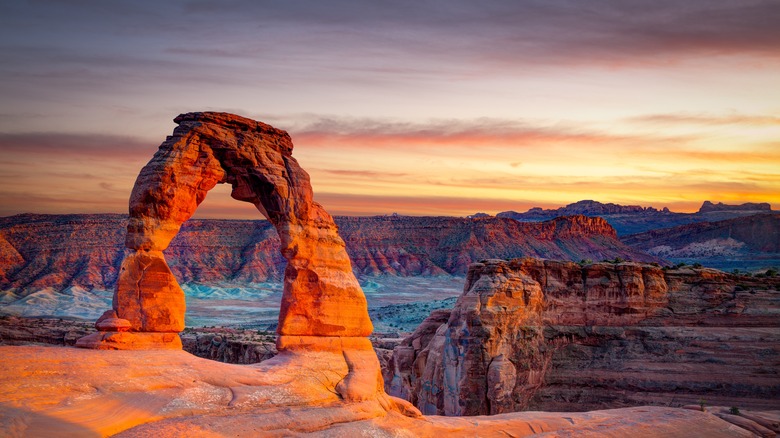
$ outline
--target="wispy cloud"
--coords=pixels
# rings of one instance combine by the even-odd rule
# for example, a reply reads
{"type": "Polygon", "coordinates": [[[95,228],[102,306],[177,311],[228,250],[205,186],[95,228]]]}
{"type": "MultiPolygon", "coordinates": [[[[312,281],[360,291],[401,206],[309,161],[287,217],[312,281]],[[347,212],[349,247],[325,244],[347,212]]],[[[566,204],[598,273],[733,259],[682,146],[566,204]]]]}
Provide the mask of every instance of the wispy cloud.
{"type": "Polygon", "coordinates": [[[632,144],[652,142],[674,142],[679,144],[693,140],[693,136],[632,135],[608,133],[571,124],[558,123],[545,125],[515,120],[498,119],[456,120],[434,120],[416,123],[377,119],[321,117],[289,128],[295,142],[312,147],[335,142],[344,147],[397,148],[407,144],[421,144],[444,147],[483,145],[487,147],[520,147],[531,144],[543,144],[547,145],[571,143],[596,145],[613,144],[632,144]]]}
{"type": "Polygon", "coordinates": [[[740,125],[763,126],[780,126],[780,116],[768,115],[752,115],[732,113],[733,114],[720,115],[700,113],[677,113],[673,114],[653,114],[630,118],[627,121],[662,125],[675,124],[687,124],[717,126],[720,125],[740,125]]]}
{"type": "Polygon", "coordinates": [[[42,156],[50,158],[57,157],[64,159],[78,158],[90,160],[108,159],[113,160],[151,158],[158,145],[130,137],[94,134],[44,133],[0,133],[0,149],[6,154],[20,154],[31,159],[36,156],[42,156]]]}
{"type": "Polygon", "coordinates": [[[316,169],[322,172],[333,175],[361,178],[400,178],[408,175],[407,173],[395,172],[374,171],[362,170],[327,169],[316,169]]]}
{"type": "MultiPolygon", "coordinates": [[[[482,211],[500,211],[526,209],[538,204],[538,201],[507,199],[494,199],[459,197],[433,196],[394,196],[356,195],[337,193],[324,192],[315,194],[315,200],[319,202],[334,215],[369,215],[397,213],[401,214],[445,216],[450,215],[467,215],[482,211]]],[[[541,203],[545,208],[553,205],[541,203]]]]}

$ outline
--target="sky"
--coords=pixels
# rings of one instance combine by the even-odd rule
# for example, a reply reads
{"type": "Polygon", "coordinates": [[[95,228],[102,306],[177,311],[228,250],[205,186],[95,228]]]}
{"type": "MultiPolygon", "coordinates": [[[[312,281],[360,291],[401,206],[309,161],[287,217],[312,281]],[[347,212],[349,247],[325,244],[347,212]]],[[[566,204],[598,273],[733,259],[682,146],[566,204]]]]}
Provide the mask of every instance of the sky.
{"type": "MultiPolygon", "coordinates": [[[[575,0],[447,1],[201,1],[9,0],[0,3],[0,217],[21,213],[126,213],[129,195],[139,171],[174,127],[173,117],[190,111],[227,111],[266,122],[289,132],[295,145],[293,155],[311,176],[316,199],[333,215],[407,214],[464,216],[478,212],[524,211],[535,206],[554,208],[584,199],[695,212],[704,200],[729,203],[768,202],[780,209],[780,17],[780,1],[728,0],[579,1],[575,0]]],[[[252,205],[232,200],[224,184],[211,191],[195,217],[259,218],[252,205]]]]}

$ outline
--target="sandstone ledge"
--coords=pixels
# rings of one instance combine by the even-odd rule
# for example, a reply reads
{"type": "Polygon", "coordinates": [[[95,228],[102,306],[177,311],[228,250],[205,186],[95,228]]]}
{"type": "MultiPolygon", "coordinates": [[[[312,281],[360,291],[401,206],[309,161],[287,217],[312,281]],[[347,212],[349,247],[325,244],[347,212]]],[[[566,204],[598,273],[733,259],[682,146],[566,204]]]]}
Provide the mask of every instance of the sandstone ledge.
{"type": "Polygon", "coordinates": [[[581,413],[556,413],[530,412],[463,418],[439,417],[410,418],[390,409],[379,398],[347,403],[336,394],[335,387],[348,371],[348,364],[334,360],[331,352],[298,352],[300,356],[282,355],[262,364],[247,366],[227,364],[201,359],[182,351],[114,351],[86,350],[62,347],[0,346],[0,436],[49,436],[54,430],[61,436],[199,436],[285,436],[311,433],[318,436],[500,436],[527,436],[538,434],[549,436],[634,436],[653,437],[670,436],[747,437],[751,434],[709,413],[673,408],[643,407],[581,413]]]}
{"type": "Polygon", "coordinates": [[[81,338],[76,342],[75,346],[80,348],[104,350],[153,350],[157,349],[166,350],[182,350],[182,343],[178,333],[133,332],[115,332],[117,331],[105,332],[101,331],[81,338]]]}

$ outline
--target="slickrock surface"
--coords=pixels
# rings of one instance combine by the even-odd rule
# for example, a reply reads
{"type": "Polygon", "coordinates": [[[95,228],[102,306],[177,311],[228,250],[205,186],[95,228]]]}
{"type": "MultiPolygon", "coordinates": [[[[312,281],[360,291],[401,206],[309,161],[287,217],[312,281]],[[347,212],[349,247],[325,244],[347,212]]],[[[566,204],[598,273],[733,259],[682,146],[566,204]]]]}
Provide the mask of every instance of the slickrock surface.
{"type": "MultiPolygon", "coordinates": [[[[346,243],[355,274],[362,276],[398,276],[465,275],[469,264],[485,258],[515,258],[525,256],[578,261],[584,259],[598,260],[619,258],[629,260],[650,262],[662,260],[626,245],[615,239],[613,229],[601,220],[579,216],[538,223],[522,223],[510,219],[479,218],[381,216],[377,217],[335,217],[339,233],[346,243]]],[[[19,296],[49,288],[60,290],[76,285],[86,289],[110,290],[115,286],[125,249],[124,242],[127,216],[106,214],[102,215],[22,215],[0,218],[0,262],[4,257],[7,263],[0,263],[0,291],[15,291],[19,296]]],[[[176,279],[182,283],[216,284],[222,282],[244,283],[282,280],[286,262],[280,251],[280,241],[273,225],[265,220],[191,220],[186,221],[163,253],[176,279]]]]}
{"type": "MultiPolygon", "coordinates": [[[[184,350],[196,356],[222,362],[238,364],[253,364],[269,359],[277,354],[276,337],[274,333],[262,333],[252,330],[241,330],[226,328],[204,328],[187,329],[180,335],[184,350]]],[[[2,317],[0,321],[0,345],[47,345],[74,346],[79,339],[96,331],[93,324],[81,321],[37,318],[2,317]]],[[[383,352],[387,355],[391,354],[394,344],[385,342],[383,352]]]]}
{"type": "Polygon", "coordinates": [[[542,436],[749,437],[750,433],[709,413],[682,409],[647,407],[580,413],[525,412],[486,417],[453,418],[445,417],[407,417],[389,408],[380,399],[344,403],[334,389],[349,370],[343,357],[320,351],[306,352],[306,362],[286,362],[282,356],[255,366],[232,365],[201,359],[181,351],[117,351],[89,350],[60,347],[18,347],[0,347],[0,435],[11,437],[76,436],[166,437],[281,436],[307,435],[340,437],[349,436],[405,436],[428,437],[456,436],[542,436]]]}
{"type": "Polygon", "coordinates": [[[565,411],[648,404],[679,406],[703,399],[709,403],[743,407],[778,408],[780,399],[780,279],[756,279],[740,277],[709,269],[664,270],[655,266],[630,263],[580,265],[572,263],[519,258],[512,261],[488,260],[471,266],[464,291],[451,312],[437,310],[408,338],[396,347],[384,375],[388,393],[410,400],[425,414],[474,415],[534,409],[565,411]]]}

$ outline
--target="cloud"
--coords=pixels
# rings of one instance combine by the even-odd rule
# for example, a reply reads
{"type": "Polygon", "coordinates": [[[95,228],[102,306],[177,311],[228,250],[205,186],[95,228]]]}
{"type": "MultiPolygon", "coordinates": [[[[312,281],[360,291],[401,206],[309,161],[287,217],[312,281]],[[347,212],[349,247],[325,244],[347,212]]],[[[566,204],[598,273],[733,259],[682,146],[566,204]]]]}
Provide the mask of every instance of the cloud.
{"type": "MultiPolygon", "coordinates": [[[[429,196],[393,196],[359,195],[325,192],[315,193],[315,201],[320,202],[332,215],[371,215],[397,213],[408,215],[432,215],[441,216],[466,215],[488,210],[493,212],[524,208],[529,208],[540,203],[533,201],[509,199],[494,199],[459,197],[429,196]]],[[[546,207],[551,207],[552,204],[541,203],[546,207]]]]}
{"type": "Polygon", "coordinates": [[[243,0],[216,7],[198,1],[185,6],[189,18],[208,16],[234,20],[238,26],[251,22],[267,28],[275,23],[281,27],[319,29],[316,38],[351,39],[351,46],[403,45],[433,53],[444,46],[459,49],[452,55],[475,56],[481,53],[500,53],[518,59],[532,55],[531,63],[553,57],[577,57],[583,59],[597,55],[647,56],[669,52],[699,52],[708,54],[732,51],[748,51],[762,53],[777,53],[780,45],[780,31],[776,25],[780,20],[780,4],[771,0],[746,1],[732,0],[629,2],[598,0],[585,3],[561,0],[535,1],[498,0],[479,2],[442,0],[426,1],[404,1],[391,3],[349,1],[268,3],[243,0]],[[359,33],[364,38],[354,39],[353,32],[359,33]]]}
{"type": "Polygon", "coordinates": [[[293,126],[289,129],[296,143],[314,147],[331,142],[344,147],[395,148],[402,147],[406,144],[422,144],[450,148],[455,146],[516,147],[528,144],[576,143],[596,145],[613,144],[630,144],[663,141],[680,143],[692,140],[691,136],[657,136],[653,137],[629,135],[612,134],[559,123],[549,125],[533,124],[517,120],[483,118],[471,120],[434,120],[418,123],[395,121],[384,119],[319,117],[293,126]]]}
{"type": "Polygon", "coordinates": [[[635,122],[664,125],[669,124],[687,124],[717,126],[722,125],[739,125],[762,126],[780,126],[780,117],[772,115],[751,115],[734,113],[725,115],[720,115],[700,113],[674,113],[670,114],[652,114],[626,119],[630,122],[635,122]]]}
{"type": "Polygon", "coordinates": [[[631,2],[597,1],[454,1],[450,0],[383,2],[328,1],[270,2],[243,0],[218,3],[138,1],[132,3],[89,1],[61,5],[54,1],[0,6],[0,39],[7,42],[0,49],[13,75],[36,74],[74,77],[85,74],[113,85],[112,75],[137,81],[163,75],[169,80],[193,79],[213,82],[253,84],[255,78],[284,80],[284,76],[262,74],[271,69],[291,75],[314,71],[320,79],[337,76],[368,80],[367,73],[397,81],[399,76],[435,79],[471,78],[476,74],[499,74],[507,67],[516,73],[546,65],[591,65],[602,66],[645,65],[650,59],[659,62],[725,54],[749,55],[775,59],[780,51],[780,3],[772,0],[760,1],[722,0],[631,2]]]}
{"type": "Polygon", "coordinates": [[[85,191],[71,191],[61,195],[49,195],[44,191],[33,187],[33,190],[13,192],[5,190],[0,190],[0,216],[6,216],[23,213],[59,214],[82,213],[114,213],[127,211],[127,194],[118,194],[107,197],[105,192],[100,193],[85,191]]]}
{"type": "Polygon", "coordinates": [[[330,174],[339,176],[363,178],[400,178],[408,175],[407,173],[395,172],[385,172],[377,171],[357,170],[330,169],[318,169],[319,171],[330,174]]]}
{"type": "MultiPolygon", "coordinates": [[[[291,130],[296,144],[295,155],[312,175],[316,198],[333,214],[356,215],[388,214],[465,215],[481,211],[490,212],[526,209],[535,206],[554,207],[584,199],[657,206],[700,203],[702,199],[755,201],[776,203],[780,180],[771,163],[780,163],[780,149],[754,148],[747,142],[720,151],[696,146],[707,137],[658,137],[651,135],[617,135],[567,124],[536,125],[530,122],[495,119],[446,120],[412,123],[381,119],[310,117],[291,130]]],[[[0,134],[0,147],[6,160],[0,163],[0,214],[30,212],[123,212],[137,173],[153,154],[156,144],[124,136],[44,133],[0,134]]],[[[254,207],[234,201],[229,196],[229,187],[219,186],[198,211],[196,217],[258,217],[254,207]]]]}
{"type": "Polygon", "coordinates": [[[0,149],[6,154],[13,153],[28,157],[31,161],[35,157],[59,158],[63,159],[79,158],[95,160],[105,159],[112,160],[151,158],[158,145],[130,137],[94,134],[44,133],[0,133],[0,149]]]}
{"type": "Polygon", "coordinates": [[[723,164],[728,163],[775,163],[780,164],[780,150],[770,151],[755,151],[747,150],[743,151],[739,150],[723,151],[691,150],[680,150],[677,154],[678,158],[688,161],[692,160],[723,164]]]}

